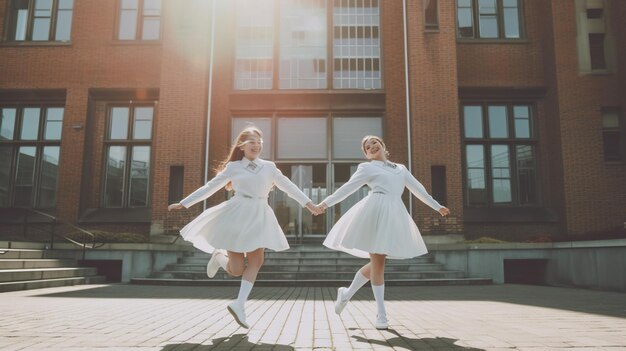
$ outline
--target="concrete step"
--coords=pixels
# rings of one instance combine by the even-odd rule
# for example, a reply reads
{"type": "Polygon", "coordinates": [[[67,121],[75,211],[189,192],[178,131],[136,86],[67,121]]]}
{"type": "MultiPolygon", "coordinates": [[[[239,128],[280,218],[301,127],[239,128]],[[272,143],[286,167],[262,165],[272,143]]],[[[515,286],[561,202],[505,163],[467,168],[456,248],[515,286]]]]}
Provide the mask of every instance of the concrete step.
{"type": "Polygon", "coordinates": [[[0,292],[16,291],[21,290],[37,289],[42,288],[66,286],[86,284],[104,284],[106,281],[106,277],[102,276],[82,276],[78,277],[61,278],[23,281],[1,282],[0,285],[0,292]]]}
{"type": "Polygon", "coordinates": [[[46,258],[49,252],[45,250],[29,249],[10,249],[0,248],[0,260],[3,259],[39,259],[46,258]]]}
{"type": "Polygon", "coordinates": [[[98,273],[96,268],[87,268],[66,267],[62,268],[51,268],[29,269],[10,269],[0,270],[0,282],[14,282],[47,279],[68,278],[86,276],[94,276],[98,273]]]}
{"type": "MultiPolygon", "coordinates": [[[[140,278],[135,278],[131,280],[131,284],[156,285],[198,286],[240,286],[240,279],[223,280],[207,279],[198,280],[178,279],[140,278]]],[[[385,278],[385,286],[420,286],[443,285],[483,285],[492,283],[491,279],[477,278],[445,279],[422,279],[418,280],[408,279],[403,280],[399,279],[395,280],[385,278]]],[[[313,286],[320,287],[329,286],[334,287],[345,286],[349,286],[352,280],[341,280],[321,279],[319,280],[257,280],[254,286],[275,286],[296,287],[313,286]]]]}
{"type": "MultiPolygon", "coordinates": [[[[266,263],[261,267],[261,271],[290,272],[303,272],[312,271],[335,272],[356,272],[363,264],[350,264],[342,265],[323,263],[309,264],[294,264],[290,265],[271,263],[266,263]]],[[[443,265],[438,263],[426,263],[422,264],[385,264],[385,272],[406,271],[431,271],[444,270],[443,265]]],[[[205,272],[207,262],[200,264],[173,264],[169,265],[164,269],[168,271],[205,272]]]]}
{"type": "MultiPolygon", "coordinates": [[[[338,280],[352,280],[356,271],[348,272],[326,272],[322,271],[304,272],[282,272],[260,271],[257,276],[257,280],[321,280],[325,279],[338,280]]],[[[438,279],[465,278],[465,273],[461,271],[449,271],[393,272],[385,272],[385,279],[412,279],[416,280],[421,279],[438,279]]],[[[207,278],[206,272],[172,271],[155,272],[150,276],[154,278],[171,279],[177,279],[200,280],[207,278]]],[[[237,277],[233,278],[221,269],[213,279],[221,279],[225,280],[234,279],[241,280],[237,277]]]]}
{"type": "Polygon", "coordinates": [[[0,259],[0,270],[13,269],[23,269],[46,268],[55,268],[77,266],[76,260],[66,259],[0,259]]]}

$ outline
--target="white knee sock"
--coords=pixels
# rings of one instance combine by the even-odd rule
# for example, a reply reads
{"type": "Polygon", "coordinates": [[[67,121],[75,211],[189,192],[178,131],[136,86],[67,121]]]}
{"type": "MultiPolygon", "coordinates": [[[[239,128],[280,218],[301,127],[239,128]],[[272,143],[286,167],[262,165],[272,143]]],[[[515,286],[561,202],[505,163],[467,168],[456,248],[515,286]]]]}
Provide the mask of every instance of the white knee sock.
{"type": "Polygon", "coordinates": [[[378,316],[386,316],[386,312],[384,304],[384,284],[382,285],[372,285],[372,288],[376,302],[378,313],[377,311],[378,316]]]}
{"type": "Polygon", "coordinates": [[[370,280],[364,276],[359,269],[355,275],[355,276],[351,284],[347,289],[343,291],[343,294],[342,299],[345,301],[351,299],[354,294],[364,285],[370,280]]]}
{"type": "Polygon", "coordinates": [[[244,279],[242,279],[240,288],[237,300],[238,304],[242,307],[245,307],[245,303],[247,300],[253,286],[253,283],[248,281],[244,279]]]}

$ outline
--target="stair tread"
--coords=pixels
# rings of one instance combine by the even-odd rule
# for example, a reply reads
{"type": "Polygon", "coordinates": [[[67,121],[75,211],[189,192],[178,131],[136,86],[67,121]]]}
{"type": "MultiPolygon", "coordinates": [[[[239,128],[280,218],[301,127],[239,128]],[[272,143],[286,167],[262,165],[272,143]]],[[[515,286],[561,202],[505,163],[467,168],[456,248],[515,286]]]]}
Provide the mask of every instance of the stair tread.
{"type": "Polygon", "coordinates": [[[52,271],[73,270],[78,270],[95,269],[92,267],[54,267],[52,268],[36,268],[14,269],[0,269],[0,273],[9,273],[24,272],[45,271],[52,271]]]}
{"type": "Polygon", "coordinates": [[[106,279],[106,277],[105,276],[93,275],[94,276],[89,275],[87,276],[70,277],[60,278],[53,278],[33,280],[19,281],[0,282],[0,286],[15,284],[25,284],[32,283],[49,282],[58,281],[79,280],[88,278],[91,279],[106,279]]]}

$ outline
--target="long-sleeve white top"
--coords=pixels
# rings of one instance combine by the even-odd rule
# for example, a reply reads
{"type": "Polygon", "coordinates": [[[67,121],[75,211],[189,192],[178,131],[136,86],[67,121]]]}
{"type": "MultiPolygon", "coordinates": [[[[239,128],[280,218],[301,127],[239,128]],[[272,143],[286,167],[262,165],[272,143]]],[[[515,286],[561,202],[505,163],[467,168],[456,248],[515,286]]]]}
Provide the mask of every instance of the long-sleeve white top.
{"type": "Polygon", "coordinates": [[[427,205],[437,211],[443,207],[427,192],[425,188],[408,170],[404,165],[374,160],[372,161],[359,164],[357,170],[346,183],[325,199],[323,203],[330,207],[340,202],[359,189],[364,185],[368,185],[375,194],[377,192],[395,196],[401,197],[405,187],[415,196],[427,205]]]}
{"type": "Polygon", "coordinates": [[[255,198],[267,198],[269,193],[274,185],[286,193],[304,207],[307,203],[311,202],[310,198],[305,194],[280,171],[273,162],[257,158],[251,161],[244,157],[242,160],[229,162],[224,169],[208,182],[185,198],[179,203],[187,208],[195,204],[208,198],[231,181],[235,194],[255,198]],[[249,165],[253,162],[256,166],[249,165]]]}

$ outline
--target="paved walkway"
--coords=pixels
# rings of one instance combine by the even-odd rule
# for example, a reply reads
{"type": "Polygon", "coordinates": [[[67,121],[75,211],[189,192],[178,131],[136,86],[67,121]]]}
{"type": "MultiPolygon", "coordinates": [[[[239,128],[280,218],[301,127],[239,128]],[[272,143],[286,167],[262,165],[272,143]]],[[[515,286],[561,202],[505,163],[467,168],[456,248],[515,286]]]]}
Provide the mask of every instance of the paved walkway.
{"type": "Polygon", "coordinates": [[[428,287],[390,287],[386,291],[391,330],[379,331],[374,328],[375,305],[369,284],[362,288],[339,317],[334,312],[335,288],[254,288],[247,306],[250,330],[240,329],[226,310],[227,303],[236,296],[237,288],[146,286],[116,284],[53,288],[0,294],[0,350],[157,350],[161,351],[198,350],[450,350],[626,350],[626,294],[575,289],[512,285],[428,287]]]}

